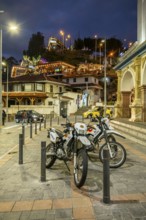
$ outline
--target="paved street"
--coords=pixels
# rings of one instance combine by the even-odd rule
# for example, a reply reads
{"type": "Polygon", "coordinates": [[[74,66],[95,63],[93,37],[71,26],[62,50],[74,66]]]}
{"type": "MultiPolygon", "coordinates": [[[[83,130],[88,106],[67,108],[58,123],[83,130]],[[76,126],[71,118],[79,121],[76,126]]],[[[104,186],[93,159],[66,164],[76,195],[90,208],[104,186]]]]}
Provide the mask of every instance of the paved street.
{"type": "MultiPolygon", "coordinates": [[[[42,125],[41,131],[38,126],[37,134],[35,134],[33,127],[33,137],[30,139],[30,127],[28,124],[25,128],[25,144],[24,149],[23,164],[19,166],[19,151],[18,147],[19,139],[19,135],[22,131],[21,125],[12,122],[3,127],[0,136],[0,213],[0,220],[26,220],[65,220],[78,219],[99,220],[117,220],[146,219],[146,146],[140,145],[127,139],[118,139],[118,141],[124,145],[127,151],[127,159],[125,163],[122,167],[115,169],[110,169],[110,196],[111,200],[110,204],[105,204],[102,202],[103,196],[103,167],[98,158],[92,158],[89,164],[88,176],[84,186],[80,189],[77,189],[74,184],[72,168],[72,163],[68,163],[72,172],[68,171],[65,165],[62,161],[57,161],[52,169],[46,171],[46,181],[41,183],[41,142],[44,141],[49,142],[47,135],[47,129],[42,125]]],[[[59,127],[57,120],[53,122],[53,126],[59,127]]],[[[51,124],[48,120],[47,127],[51,124]]]]}

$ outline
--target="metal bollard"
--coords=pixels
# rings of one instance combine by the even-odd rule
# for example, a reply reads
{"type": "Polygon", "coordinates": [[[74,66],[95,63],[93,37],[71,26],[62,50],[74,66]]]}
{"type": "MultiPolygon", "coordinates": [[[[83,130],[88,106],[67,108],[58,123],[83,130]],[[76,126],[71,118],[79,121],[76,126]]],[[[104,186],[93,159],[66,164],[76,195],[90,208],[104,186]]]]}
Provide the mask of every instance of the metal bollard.
{"type": "Polygon", "coordinates": [[[59,115],[58,118],[58,126],[60,122],[59,121],[59,115]]]}
{"type": "Polygon", "coordinates": [[[52,115],[50,115],[50,127],[52,127],[52,115]]]}
{"type": "Polygon", "coordinates": [[[37,134],[37,120],[35,123],[35,134],[37,134]]]}
{"type": "Polygon", "coordinates": [[[44,127],[46,130],[46,117],[44,120],[44,127]]]}
{"type": "Polygon", "coordinates": [[[23,164],[23,134],[19,134],[19,164],[23,164]]]}
{"type": "Polygon", "coordinates": [[[32,131],[33,125],[32,127],[32,122],[30,122],[30,138],[32,138],[32,131]]]}
{"type": "Polygon", "coordinates": [[[26,126],[22,125],[22,129],[23,141],[23,146],[25,143],[25,127],[26,126]]]}
{"type": "Polygon", "coordinates": [[[110,202],[110,175],[109,160],[109,151],[108,149],[104,149],[103,152],[103,202],[107,204],[111,203],[110,202]]]}
{"type": "Polygon", "coordinates": [[[42,182],[46,181],[46,142],[41,142],[41,180],[42,182]]]}
{"type": "Polygon", "coordinates": [[[41,119],[39,125],[39,129],[41,132],[41,119]]]}

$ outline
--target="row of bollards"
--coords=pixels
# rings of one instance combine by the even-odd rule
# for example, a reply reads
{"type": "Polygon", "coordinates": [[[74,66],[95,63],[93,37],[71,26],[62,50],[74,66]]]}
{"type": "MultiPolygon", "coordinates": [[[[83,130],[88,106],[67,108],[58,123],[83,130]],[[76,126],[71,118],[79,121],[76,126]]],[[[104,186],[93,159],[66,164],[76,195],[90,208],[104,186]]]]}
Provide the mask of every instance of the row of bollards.
{"type": "MultiPolygon", "coordinates": [[[[104,149],[103,152],[103,203],[108,204],[110,204],[110,175],[109,158],[109,151],[108,149],[104,149]]],[[[41,142],[41,173],[40,178],[41,182],[45,182],[46,180],[46,142],[41,142]]],[[[19,164],[23,164],[23,146],[25,143],[25,126],[22,126],[22,134],[19,134],[19,164]]],[[[32,134],[33,126],[31,122],[30,127],[30,138],[32,138],[32,134]]],[[[37,123],[35,123],[35,134],[37,134],[37,123]]],[[[50,126],[52,126],[52,117],[50,117],[50,126]]],[[[44,128],[46,128],[46,119],[44,123],[44,128]]],[[[39,125],[39,130],[41,130],[41,122],[39,125]]],[[[76,121],[76,116],[75,119],[76,121]]]]}
{"type": "MultiPolygon", "coordinates": [[[[19,134],[19,164],[23,164],[23,147],[25,143],[25,125],[22,125],[22,134],[19,134]]],[[[32,133],[33,129],[33,125],[31,121],[30,126],[30,138],[32,138],[33,132],[32,133]]],[[[35,122],[35,134],[37,134],[37,122],[35,122]]],[[[44,121],[44,128],[46,128],[46,118],[44,121]]],[[[39,127],[40,132],[41,130],[41,122],[40,120],[39,127]]]]}
{"type": "MultiPolygon", "coordinates": [[[[23,144],[25,144],[25,125],[22,125],[22,129],[23,139],[23,144]]],[[[34,123],[30,122],[30,138],[32,138],[33,134],[33,124],[34,123]]],[[[36,121],[35,123],[35,134],[37,134],[37,127],[38,123],[36,121]]],[[[42,127],[42,123],[40,120],[39,125],[39,129],[41,132],[42,127]]],[[[44,121],[44,127],[46,130],[46,118],[44,121]]]]}
{"type": "MultiPolygon", "coordinates": [[[[41,142],[41,176],[40,180],[43,182],[46,181],[46,142],[41,142]]],[[[19,164],[23,164],[23,135],[21,134],[19,134],[19,164]]]]}
{"type": "MultiPolygon", "coordinates": [[[[110,204],[110,176],[109,159],[109,151],[108,149],[104,149],[103,152],[103,203],[108,204],[110,204]]],[[[44,182],[46,181],[46,142],[41,142],[41,181],[44,182]]]]}

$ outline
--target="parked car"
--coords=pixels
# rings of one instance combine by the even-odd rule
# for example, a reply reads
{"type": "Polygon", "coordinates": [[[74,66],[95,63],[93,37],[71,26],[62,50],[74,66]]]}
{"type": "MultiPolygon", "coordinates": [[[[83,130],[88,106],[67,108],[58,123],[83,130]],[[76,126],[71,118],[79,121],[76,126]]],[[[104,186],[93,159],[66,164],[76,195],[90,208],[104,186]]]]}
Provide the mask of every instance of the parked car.
{"type": "Polygon", "coordinates": [[[27,121],[28,123],[33,122],[39,121],[43,122],[44,120],[44,116],[41,114],[33,110],[19,110],[16,114],[15,117],[15,122],[18,123],[22,122],[23,118],[24,111],[27,113],[27,121]]]}
{"type": "MultiPolygon", "coordinates": [[[[83,113],[83,117],[86,118],[93,118],[97,116],[102,116],[104,114],[104,110],[103,107],[96,107],[91,110],[89,110],[83,113]]],[[[112,116],[112,110],[107,108],[106,111],[106,117],[107,117],[111,118],[112,116]]]]}

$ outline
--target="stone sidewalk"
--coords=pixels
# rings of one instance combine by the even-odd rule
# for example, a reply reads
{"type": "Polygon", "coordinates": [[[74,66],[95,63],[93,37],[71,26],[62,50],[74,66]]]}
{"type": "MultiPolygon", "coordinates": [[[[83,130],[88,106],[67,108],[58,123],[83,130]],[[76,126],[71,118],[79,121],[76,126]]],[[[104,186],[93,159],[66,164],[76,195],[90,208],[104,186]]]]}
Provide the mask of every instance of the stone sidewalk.
{"type": "MultiPolygon", "coordinates": [[[[69,220],[73,219],[78,220],[96,220],[107,220],[111,219],[115,220],[146,219],[146,147],[127,139],[125,140],[121,139],[117,140],[124,145],[127,151],[127,159],[124,165],[119,168],[110,170],[110,192],[111,200],[110,204],[105,204],[102,202],[103,196],[103,167],[98,158],[92,158],[92,161],[89,161],[89,166],[87,179],[84,186],[80,189],[76,188],[74,184],[72,163],[69,164],[71,172],[68,171],[65,165],[62,161],[57,161],[51,170],[46,170],[46,181],[41,183],[41,142],[44,141],[49,142],[46,129],[42,129],[37,135],[33,135],[33,139],[26,138],[24,149],[23,164],[19,165],[18,160],[19,151],[17,146],[9,153],[0,159],[0,220],[14,219],[17,220],[69,220]]],[[[3,135],[3,141],[8,142],[8,135],[3,135]]]]}

